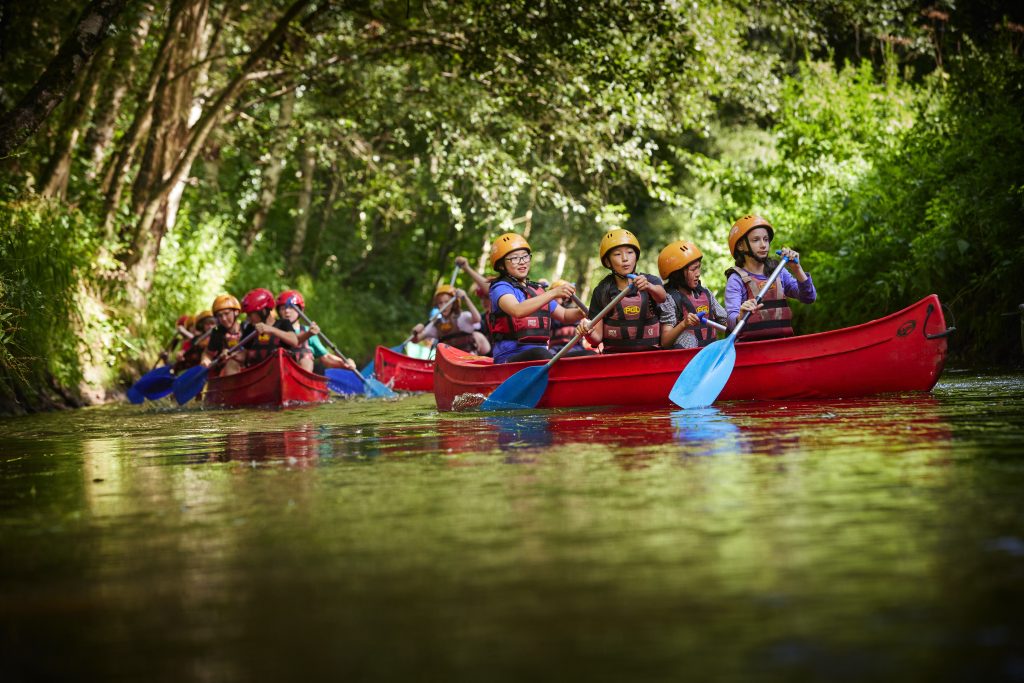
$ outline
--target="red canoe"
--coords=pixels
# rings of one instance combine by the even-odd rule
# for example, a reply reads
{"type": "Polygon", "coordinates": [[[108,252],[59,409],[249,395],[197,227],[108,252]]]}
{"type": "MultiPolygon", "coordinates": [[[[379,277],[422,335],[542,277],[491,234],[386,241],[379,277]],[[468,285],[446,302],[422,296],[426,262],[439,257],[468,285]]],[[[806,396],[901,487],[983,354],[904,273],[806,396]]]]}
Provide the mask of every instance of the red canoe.
{"type": "MultiPolygon", "coordinates": [[[[777,340],[737,343],[735,368],[719,400],[776,400],[856,397],[883,393],[930,390],[939,378],[945,363],[948,332],[938,297],[931,295],[905,309],[880,319],[849,328],[777,340]]],[[[682,349],[560,359],[550,370],[547,388],[538,408],[609,406],[670,406],[669,393],[683,368],[699,350],[682,349]]],[[[500,383],[522,368],[543,362],[493,364],[492,359],[475,356],[443,344],[438,346],[434,386],[437,409],[449,412],[457,396],[465,394],[489,395],[500,383]]],[[[471,405],[480,403],[467,396],[471,405]]]]}
{"type": "Polygon", "coordinates": [[[415,392],[415,391],[426,392],[432,391],[434,387],[434,361],[415,358],[395,351],[388,347],[378,346],[376,350],[374,361],[374,376],[381,382],[396,390],[415,392]]]}
{"type": "Polygon", "coordinates": [[[277,353],[258,364],[234,375],[209,378],[205,393],[205,402],[210,405],[229,406],[267,405],[280,407],[293,404],[323,402],[329,399],[328,378],[304,370],[294,362],[284,350],[278,349],[277,353]]]}

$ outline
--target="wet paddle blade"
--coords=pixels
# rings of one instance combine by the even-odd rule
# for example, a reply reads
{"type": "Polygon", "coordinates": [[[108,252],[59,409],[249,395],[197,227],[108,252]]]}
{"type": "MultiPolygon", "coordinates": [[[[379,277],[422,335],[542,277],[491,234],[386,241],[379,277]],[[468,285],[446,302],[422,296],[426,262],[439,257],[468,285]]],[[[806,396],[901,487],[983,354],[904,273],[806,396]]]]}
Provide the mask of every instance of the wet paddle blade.
{"type": "Polygon", "coordinates": [[[174,378],[170,366],[161,366],[146,373],[126,391],[130,401],[135,404],[140,404],[147,398],[154,400],[170,393],[174,378]],[[158,395],[153,395],[163,391],[158,395]]]}
{"type": "Polygon", "coordinates": [[[325,375],[328,379],[328,388],[335,393],[347,395],[360,395],[364,393],[364,387],[363,383],[353,371],[345,369],[333,368],[329,368],[325,370],[325,375]]]}
{"type": "Polygon", "coordinates": [[[731,336],[713,343],[703,349],[692,359],[679,376],[669,395],[670,400],[681,408],[689,409],[706,407],[712,405],[719,395],[730,377],[735,363],[735,337],[731,336]]]}
{"type": "Polygon", "coordinates": [[[197,396],[202,391],[205,386],[209,372],[209,368],[200,365],[189,369],[183,373],[174,381],[173,392],[175,399],[179,405],[183,405],[197,396]]]}
{"type": "Polygon", "coordinates": [[[480,411],[508,410],[527,409],[536,407],[543,396],[548,383],[549,365],[526,367],[507,379],[495,389],[479,407],[480,411]]]}
{"type": "Polygon", "coordinates": [[[366,377],[364,377],[364,381],[366,389],[366,395],[375,398],[393,398],[397,396],[392,390],[378,380],[366,377]]]}

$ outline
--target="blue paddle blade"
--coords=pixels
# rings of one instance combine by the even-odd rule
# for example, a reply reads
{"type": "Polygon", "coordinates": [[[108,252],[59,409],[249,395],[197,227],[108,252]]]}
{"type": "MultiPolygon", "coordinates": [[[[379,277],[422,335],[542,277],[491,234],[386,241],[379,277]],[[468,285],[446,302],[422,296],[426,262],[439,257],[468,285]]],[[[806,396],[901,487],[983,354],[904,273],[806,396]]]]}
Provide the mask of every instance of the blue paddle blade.
{"type": "Polygon", "coordinates": [[[165,365],[154,369],[143,375],[126,393],[131,402],[137,404],[141,403],[147,398],[153,399],[165,396],[170,392],[174,378],[171,368],[165,365]],[[157,396],[152,395],[164,391],[157,396]]]}
{"type": "Polygon", "coordinates": [[[332,391],[339,394],[349,395],[364,394],[364,387],[363,383],[353,371],[347,369],[333,368],[329,368],[325,370],[325,375],[328,379],[328,388],[332,391]]]}
{"type": "Polygon", "coordinates": [[[174,396],[179,405],[183,405],[202,392],[207,380],[209,368],[200,365],[189,369],[183,373],[174,381],[173,390],[174,396]]]}
{"type": "Polygon", "coordinates": [[[376,398],[393,398],[397,396],[392,390],[378,380],[366,377],[364,377],[364,381],[367,395],[376,398]]]}
{"type": "Polygon", "coordinates": [[[525,367],[507,379],[497,387],[479,407],[480,411],[508,410],[527,409],[536,407],[545,392],[548,382],[549,365],[525,367]]]}
{"type": "Polygon", "coordinates": [[[735,336],[730,336],[725,339],[714,342],[703,349],[689,362],[678,378],[669,395],[670,400],[681,408],[688,409],[706,407],[712,405],[719,395],[730,377],[735,363],[735,336]]]}
{"type": "Polygon", "coordinates": [[[371,360],[368,364],[361,369],[361,373],[364,377],[369,378],[374,376],[375,370],[375,361],[371,360]]]}

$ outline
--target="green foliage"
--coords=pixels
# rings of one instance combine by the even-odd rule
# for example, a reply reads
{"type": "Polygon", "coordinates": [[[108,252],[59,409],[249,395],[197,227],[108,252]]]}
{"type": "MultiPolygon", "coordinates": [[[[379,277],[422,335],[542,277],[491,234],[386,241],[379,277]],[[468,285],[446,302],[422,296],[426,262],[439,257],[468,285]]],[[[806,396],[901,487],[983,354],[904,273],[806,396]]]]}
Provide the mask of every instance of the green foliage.
{"type": "Polygon", "coordinates": [[[9,399],[14,398],[20,403],[37,401],[43,388],[48,386],[51,376],[64,387],[76,387],[82,379],[79,337],[83,328],[79,298],[98,246],[81,214],[56,202],[33,199],[0,202],[0,351],[0,391],[9,399]]]}

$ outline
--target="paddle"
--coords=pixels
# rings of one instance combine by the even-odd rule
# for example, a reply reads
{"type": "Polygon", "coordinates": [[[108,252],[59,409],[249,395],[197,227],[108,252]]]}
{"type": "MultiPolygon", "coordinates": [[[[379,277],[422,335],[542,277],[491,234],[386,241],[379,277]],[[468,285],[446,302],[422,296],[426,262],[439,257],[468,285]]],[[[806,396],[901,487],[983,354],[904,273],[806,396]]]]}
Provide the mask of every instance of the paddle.
{"type": "MultiPolygon", "coordinates": [[[[583,334],[578,333],[543,366],[531,366],[523,369],[508,378],[494,390],[478,409],[484,411],[521,409],[536,407],[547,388],[549,370],[558,360],[578,343],[583,334]]],[[[628,294],[635,289],[632,283],[624,289],[591,320],[592,324],[600,321],[628,294]]],[[[631,273],[628,277],[632,280],[636,276],[631,273]]]]}
{"type": "Polygon", "coordinates": [[[354,371],[348,369],[336,368],[328,368],[323,372],[328,379],[328,388],[335,393],[346,395],[361,394],[365,393],[364,386],[354,371]]]}
{"type": "Polygon", "coordinates": [[[727,327],[717,322],[707,319],[707,314],[703,312],[697,315],[702,324],[723,332],[727,331],[727,327]]]}
{"type": "Polygon", "coordinates": [[[589,315],[588,307],[584,303],[575,293],[571,297],[572,300],[577,306],[585,315],[589,315]]]}
{"type": "Polygon", "coordinates": [[[222,363],[239,350],[243,349],[245,344],[257,335],[257,331],[254,331],[242,338],[237,345],[223,353],[208,366],[199,365],[185,371],[174,381],[173,392],[175,398],[179,405],[183,405],[201,393],[206,383],[210,370],[222,363]]]}
{"type": "MultiPolygon", "coordinates": [[[[383,398],[393,398],[397,396],[391,389],[374,379],[366,377],[356,369],[355,373],[363,383],[369,396],[383,398]]],[[[347,360],[346,356],[342,354],[336,345],[321,332],[317,335],[330,347],[333,352],[344,360],[347,360]]],[[[295,309],[307,326],[312,326],[312,322],[302,309],[295,304],[292,298],[286,304],[295,309]]]]}
{"type": "MultiPolygon", "coordinates": [[[[677,379],[669,395],[670,400],[681,408],[688,409],[710,406],[718,397],[731,375],[735,362],[735,343],[738,336],[752,312],[748,310],[729,335],[724,339],[716,341],[703,348],[686,366],[677,379]]],[[[760,303],[764,295],[779,277],[789,259],[784,256],[777,268],[773,271],[755,299],[755,303],[760,303]]]]}
{"type": "MultiPolygon", "coordinates": [[[[157,400],[172,393],[175,379],[172,366],[166,365],[155,369],[144,375],[129,389],[127,393],[130,401],[137,404],[142,403],[144,399],[157,400]]],[[[193,346],[207,338],[212,333],[213,327],[206,332],[192,340],[193,346]]]]}
{"type": "MultiPolygon", "coordinates": [[[[452,297],[442,308],[423,325],[424,328],[436,320],[440,318],[450,305],[455,301],[457,297],[452,297]]],[[[391,350],[397,353],[405,353],[405,347],[413,338],[413,334],[407,337],[398,345],[391,347],[391,350]]],[[[361,370],[364,375],[373,376],[375,369],[373,359],[361,370]]],[[[450,286],[454,288],[460,266],[456,263],[450,281],[450,286]]]]}

